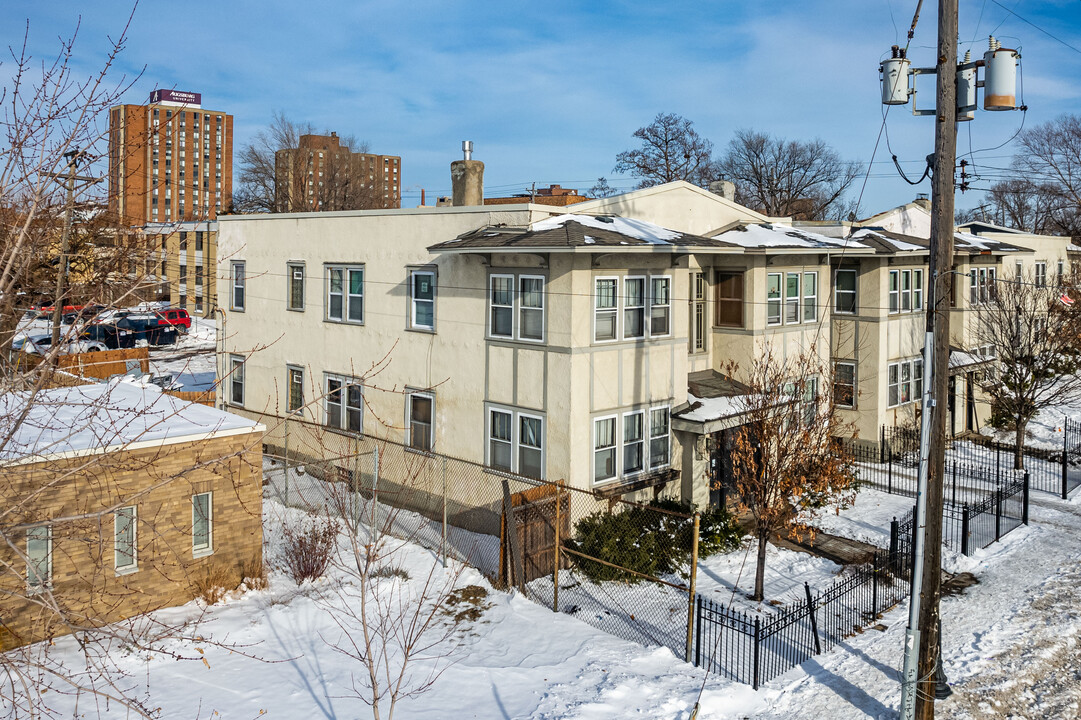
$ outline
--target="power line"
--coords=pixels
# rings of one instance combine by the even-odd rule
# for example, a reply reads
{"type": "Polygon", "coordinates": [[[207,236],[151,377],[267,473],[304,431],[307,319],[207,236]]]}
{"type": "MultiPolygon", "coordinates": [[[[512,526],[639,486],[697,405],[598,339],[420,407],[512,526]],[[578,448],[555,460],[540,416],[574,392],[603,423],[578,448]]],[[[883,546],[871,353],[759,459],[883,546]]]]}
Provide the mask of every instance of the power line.
{"type": "Polygon", "coordinates": [[[1081,49],[1061,39],[1037,25],[1031,22],[1018,14],[1013,10],[1003,5],[997,0],[991,0],[998,6],[1017,18],[1068,48],[1081,55],[1081,49]]]}

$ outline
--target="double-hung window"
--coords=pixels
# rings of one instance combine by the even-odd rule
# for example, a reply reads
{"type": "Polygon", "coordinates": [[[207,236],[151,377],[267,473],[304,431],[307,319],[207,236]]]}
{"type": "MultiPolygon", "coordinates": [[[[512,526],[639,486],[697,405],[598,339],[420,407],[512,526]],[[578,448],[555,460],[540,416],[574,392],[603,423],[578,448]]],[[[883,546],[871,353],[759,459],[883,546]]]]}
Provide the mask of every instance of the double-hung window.
{"type": "Polygon", "coordinates": [[[595,282],[595,341],[601,341],[616,340],[618,331],[617,310],[618,305],[617,290],[617,278],[597,278],[595,282]]]}
{"type": "Polygon", "coordinates": [[[651,277],[650,306],[650,335],[654,337],[670,335],[671,317],[671,277],[651,277]]]}
{"type": "Polygon", "coordinates": [[[785,324],[792,324],[800,322],[800,277],[799,273],[786,273],[785,296],[785,324]]]}
{"type": "Polygon", "coordinates": [[[114,514],[114,564],[115,570],[119,575],[137,570],[136,530],[136,519],[137,515],[135,506],[129,506],[118,509],[114,514]]]}
{"type": "Polygon", "coordinates": [[[669,406],[630,410],[622,414],[594,418],[593,430],[593,481],[598,484],[610,481],[620,476],[630,477],[646,471],[654,471],[666,467],[670,462],[670,431],[669,406]]]}
{"type": "Polygon", "coordinates": [[[624,295],[623,299],[624,313],[623,338],[641,338],[645,336],[645,306],[646,300],[645,295],[646,279],[641,277],[626,277],[624,281],[624,295]]]}
{"type": "Polygon", "coordinates": [[[601,482],[615,478],[617,474],[616,455],[616,416],[597,418],[594,422],[594,482],[601,482]]]}
{"type": "Polygon", "coordinates": [[[545,436],[544,421],[541,416],[512,408],[498,407],[488,407],[487,432],[488,467],[539,479],[544,478],[544,458],[545,436]]]}
{"type": "Polygon", "coordinates": [[[651,469],[657,469],[669,465],[670,449],[669,408],[665,407],[655,408],[650,409],[650,438],[649,465],[651,469]]]}
{"type": "Polygon", "coordinates": [[[362,385],[355,379],[339,375],[327,374],[326,381],[324,403],[326,426],[360,434],[363,430],[363,398],[362,385]]]}
{"type": "Polygon", "coordinates": [[[817,318],[818,305],[817,304],[818,295],[817,272],[803,272],[803,320],[806,322],[814,322],[817,318]]]}
{"type": "Polygon", "coordinates": [[[638,473],[645,469],[645,443],[644,410],[623,414],[623,474],[628,475],[638,473]]]}
{"type": "Polygon", "coordinates": [[[718,326],[743,327],[744,321],[744,272],[718,272],[716,276],[716,289],[715,296],[716,300],[714,324],[718,326]]]}
{"type": "Polygon", "coordinates": [[[229,384],[230,390],[229,399],[231,404],[238,405],[244,405],[245,383],[245,361],[242,356],[230,355],[230,371],[229,384]]]}
{"type": "Polygon", "coordinates": [[[287,310],[304,311],[305,270],[304,264],[298,263],[287,263],[288,287],[288,297],[287,310]]]}
{"type": "Polygon", "coordinates": [[[408,447],[424,452],[430,452],[433,447],[433,439],[434,397],[431,393],[421,392],[414,392],[407,395],[407,407],[408,447]]]}
{"type": "Polygon", "coordinates": [[[304,406],[304,371],[302,367],[296,366],[287,366],[287,410],[291,413],[297,413],[302,411],[304,406]]]}
{"type": "Polygon", "coordinates": [[[514,275],[490,275],[490,317],[489,334],[494,337],[500,337],[513,338],[514,302],[514,275]]]}
{"type": "Polygon", "coordinates": [[[915,358],[888,364],[888,406],[893,407],[922,399],[923,381],[923,367],[922,358],[915,358]]]}
{"type": "Polygon", "coordinates": [[[921,268],[912,270],[889,270],[889,313],[896,313],[900,312],[904,313],[922,310],[923,304],[923,272],[921,268]]]}
{"type": "Polygon", "coordinates": [[[900,309],[900,282],[899,271],[893,270],[889,272],[889,313],[897,313],[900,309]]]}
{"type": "Polygon", "coordinates": [[[326,281],[327,294],[326,303],[326,319],[330,321],[350,323],[363,323],[364,267],[360,265],[347,266],[341,265],[328,265],[326,281]]]}
{"type": "Polygon", "coordinates": [[[1064,285],[1065,265],[1063,260],[1057,260],[1057,277],[1056,281],[1059,286],[1064,285]]]}
{"type": "Polygon", "coordinates": [[[911,301],[911,270],[901,271],[901,312],[910,312],[912,308],[911,301]]]}
{"type": "Polygon", "coordinates": [[[835,362],[834,367],[834,402],[838,407],[855,408],[855,384],[856,364],[849,362],[835,362]]]}
{"type": "Polygon", "coordinates": [[[857,271],[853,269],[836,269],[835,274],[834,289],[834,313],[851,314],[856,312],[857,304],[857,271]]]}
{"type": "Polygon", "coordinates": [[[921,311],[923,308],[923,269],[913,270],[912,309],[915,311],[921,311]]]}
{"type": "Polygon", "coordinates": [[[230,310],[235,311],[245,311],[246,273],[246,265],[244,261],[232,261],[231,266],[232,291],[230,297],[231,301],[230,310]]]}
{"type": "Polygon", "coordinates": [[[192,495],[192,544],[193,556],[198,557],[208,555],[213,552],[212,521],[212,492],[206,492],[192,495]]]}
{"type": "Polygon", "coordinates": [[[519,316],[518,335],[521,340],[544,341],[544,290],[545,278],[541,276],[521,275],[519,279],[519,316]]]}
{"type": "Polygon", "coordinates": [[[435,308],[436,274],[431,270],[411,270],[409,286],[410,296],[410,327],[416,329],[434,331],[435,325],[435,308]]]}
{"type": "Polygon", "coordinates": [[[27,530],[26,541],[27,571],[27,585],[29,593],[34,594],[43,592],[51,583],[52,575],[52,526],[39,526],[27,530]]]}
{"type": "Polygon", "coordinates": [[[693,272],[691,276],[692,293],[690,303],[690,319],[689,350],[693,353],[706,351],[706,294],[705,277],[702,272],[693,272]]]}
{"type": "Polygon", "coordinates": [[[1047,282],[1047,263],[1042,261],[1035,263],[1035,286],[1046,286],[1047,282]]]}
{"type": "Polygon", "coordinates": [[[782,319],[781,280],[782,276],[780,273],[767,273],[767,324],[772,325],[776,325],[781,323],[782,319]]]}
{"type": "Polygon", "coordinates": [[[994,298],[995,268],[975,268],[970,270],[970,303],[973,305],[979,305],[988,302],[994,298]]]}

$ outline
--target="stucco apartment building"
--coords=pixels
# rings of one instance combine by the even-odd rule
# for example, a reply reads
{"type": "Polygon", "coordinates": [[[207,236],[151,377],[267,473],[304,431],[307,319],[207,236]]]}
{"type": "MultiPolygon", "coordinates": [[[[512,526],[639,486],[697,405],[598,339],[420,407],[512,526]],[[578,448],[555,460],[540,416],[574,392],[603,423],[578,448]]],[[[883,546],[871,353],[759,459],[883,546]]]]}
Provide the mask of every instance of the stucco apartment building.
{"type": "Polygon", "coordinates": [[[212,317],[217,306],[217,221],[203,222],[155,223],[144,225],[139,231],[151,250],[151,266],[149,270],[155,281],[150,288],[150,299],[166,301],[172,306],[184,309],[193,315],[212,317]]]}
{"type": "Polygon", "coordinates": [[[672,184],[575,205],[573,215],[559,217],[560,209],[532,204],[266,216],[231,216],[219,222],[223,291],[223,376],[230,378],[224,400],[232,411],[262,419],[292,417],[327,429],[331,437],[384,436],[420,451],[432,450],[509,472],[557,480],[610,495],[666,490],[701,503],[708,502],[709,435],[738,424],[738,417],[683,416],[691,383],[707,399],[740,390],[722,375],[730,362],[749,363],[763,342],[776,343],[787,356],[812,348],[828,363],[831,256],[842,248],[840,241],[768,223],[770,219],[687,183],[672,184]]]}
{"type": "Polygon", "coordinates": [[[262,426],[246,418],[169,397],[156,388],[113,382],[40,391],[32,399],[24,392],[0,397],[4,436],[9,438],[0,452],[0,478],[5,494],[3,568],[0,578],[0,648],[5,649],[82,629],[96,627],[192,599],[201,583],[236,587],[246,576],[261,573],[262,426]]]}

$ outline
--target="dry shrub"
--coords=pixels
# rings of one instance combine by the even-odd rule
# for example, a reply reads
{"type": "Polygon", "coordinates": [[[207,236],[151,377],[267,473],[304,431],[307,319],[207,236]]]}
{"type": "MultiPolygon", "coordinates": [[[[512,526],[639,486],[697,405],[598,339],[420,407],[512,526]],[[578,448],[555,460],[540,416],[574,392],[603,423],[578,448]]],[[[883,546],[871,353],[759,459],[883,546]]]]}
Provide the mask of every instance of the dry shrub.
{"type": "Polygon", "coordinates": [[[201,572],[196,572],[192,584],[196,597],[201,599],[208,605],[212,605],[221,601],[228,591],[236,588],[236,576],[226,566],[219,563],[212,563],[201,572]]]}
{"type": "Polygon", "coordinates": [[[283,528],[284,537],[283,560],[286,571],[298,585],[307,580],[312,580],[323,576],[330,562],[339,530],[339,524],[329,519],[319,519],[310,516],[295,527],[287,525],[283,528]]]}
{"type": "Polygon", "coordinates": [[[259,590],[266,589],[269,584],[266,574],[261,553],[255,553],[246,560],[241,562],[239,566],[239,573],[243,580],[242,584],[251,590],[259,590]]]}

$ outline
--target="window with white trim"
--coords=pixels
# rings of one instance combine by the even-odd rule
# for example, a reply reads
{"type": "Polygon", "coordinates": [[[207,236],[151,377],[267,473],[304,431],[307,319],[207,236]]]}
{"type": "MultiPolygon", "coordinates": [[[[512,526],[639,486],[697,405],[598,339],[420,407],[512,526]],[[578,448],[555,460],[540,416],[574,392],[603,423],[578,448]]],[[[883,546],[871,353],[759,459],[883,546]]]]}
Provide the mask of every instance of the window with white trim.
{"type": "Polygon", "coordinates": [[[487,465],[492,468],[539,479],[544,478],[545,446],[545,423],[542,416],[514,408],[490,406],[487,412],[487,465]]]}
{"type": "Polygon", "coordinates": [[[231,302],[229,310],[243,312],[245,309],[246,275],[246,265],[244,261],[231,261],[232,290],[230,298],[231,302]]]}
{"type": "Polygon", "coordinates": [[[650,288],[650,333],[651,337],[668,336],[671,331],[671,278],[667,276],[651,277],[650,288]]]}
{"type": "Polygon", "coordinates": [[[37,594],[45,591],[51,583],[52,577],[52,526],[39,526],[27,530],[26,539],[27,574],[27,587],[30,594],[37,594]]]}
{"type": "Polygon", "coordinates": [[[913,311],[921,311],[923,308],[923,269],[913,269],[912,306],[913,311]]]}
{"type": "Polygon", "coordinates": [[[245,373],[245,360],[243,356],[234,355],[230,355],[230,374],[229,378],[230,396],[229,395],[230,404],[239,405],[244,405],[245,373]]]}
{"type": "Polygon", "coordinates": [[[114,514],[114,564],[115,570],[119,575],[137,570],[136,525],[137,512],[136,506],[129,506],[118,509],[114,514]]]}
{"type": "Polygon", "coordinates": [[[353,323],[362,324],[364,320],[363,298],[364,290],[364,265],[326,265],[326,306],[325,319],[332,322],[353,323]]]}
{"type": "Polygon", "coordinates": [[[617,339],[618,327],[618,314],[617,278],[595,278],[595,341],[608,341],[617,339]]]}
{"type": "Polygon", "coordinates": [[[514,312],[513,308],[514,296],[514,275],[492,274],[490,278],[489,306],[490,310],[489,335],[495,337],[514,338],[513,328],[514,312]]]}
{"type": "Polygon", "coordinates": [[[1047,282],[1047,263],[1043,261],[1035,262],[1035,272],[1034,277],[1036,286],[1046,286],[1047,282]]]}
{"type": "Polygon", "coordinates": [[[895,407],[922,399],[923,369],[922,358],[916,358],[888,364],[888,407],[895,407]]]}
{"type": "Polygon", "coordinates": [[[995,268],[974,268],[970,270],[970,303],[975,306],[988,302],[994,298],[995,268]]]}
{"type": "Polygon", "coordinates": [[[1064,282],[1065,268],[1065,263],[1061,259],[1057,261],[1057,283],[1060,287],[1064,282]]]}
{"type": "Polygon", "coordinates": [[[669,465],[671,452],[670,443],[670,407],[666,405],[649,408],[634,409],[622,413],[595,418],[593,427],[594,483],[598,484],[610,481],[618,477],[630,477],[646,471],[656,471],[669,465]]]}
{"type": "Polygon", "coordinates": [[[703,272],[692,272],[690,277],[692,290],[689,309],[690,320],[689,337],[689,349],[690,353],[704,352],[706,348],[707,319],[706,314],[706,293],[705,276],[703,272]]]}
{"type": "Polygon", "coordinates": [[[851,314],[856,312],[857,304],[857,271],[853,269],[836,269],[835,274],[834,289],[834,312],[840,314],[851,314]]]}
{"type": "Polygon", "coordinates": [[[512,339],[527,342],[545,342],[545,276],[535,275],[493,274],[489,277],[488,328],[488,337],[512,339]]]}
{"type": "Polygon", "coordinates": [[[799,273],[786,273],[785,284],[785,324],[792,324],[800,322],[800,277],[799,273]]]}
{"type": "Polygon", "coordinates": [[[670,436],[669,407],[650,408],[650,436],[649,465],[651,470],[659,469],[668,465],[670,460],[670,436]]]}
{"type": "Polygon", "coordinates": [[[782,315],[781,286],[781,273],[767,273],[767,325],[776,325],[781,323],[782,315]]]}
{"type": "Polygon", "coordinates": [[[407,445],[412,448],[424,452],[429,452],[433,449],[434,405],[434,397],[431,393],[423,392],[414,392],[407,395],[407,420],[408,436],[407,445]]]}
{"type": "Polygon", "coordinates": [[[855,408],[856,388],[856,364],[851,362],[834,362],[834,402],[838,407],[849,408],[855,408]]]}
{"type": "Polygon", "coordinates": [[[363,433],[363,393],[362,386],[358,380],[346,376],[331,374],[327,374],[325,378],[324,414],[326,426],[356,433],[363,433]]]}
{"type": "Polygon", "coordinates": [[[645,327],[646,281],[645,277],[625,277],[623,301],[624,313],[623,335],[624,339],[633,338],[644,338],[646,333],[645,327]]]}
{"type": "Polygon", "coordinates": [[[817,272],[812,271],[803,273],[803,320],[806,322],[816,322],[818,309],[817,303],[818,295],[817,272]]]}
{"type": "Polygon", "coordinates": [[[434,331],[435,311],[436,273],[431,270],[410,270],[409,277],[410,307],[410,327],[416,329],[434,331]]]}
{"type": "Polygon", "coordinates": [[[287,309],[295,311],[304,311],[305,266],[300,263],[287,263],[288,284],[288,298],[287,309]]]}
{"type": "Polygon", "coordinates": [[[192,544],[193,556],[198,557],[208,555],[213,552],[212,521],[212,492],[206,492],[192,495],[192,544]]]}
{"type": "Polygon", "coordinates": [[[519,312],[518,336],[520,340],[536,341],[540,342],[544,340],[545,286],[545,280],[544,276],[522,275],[519,278],[518,292],[519,312]]]}

